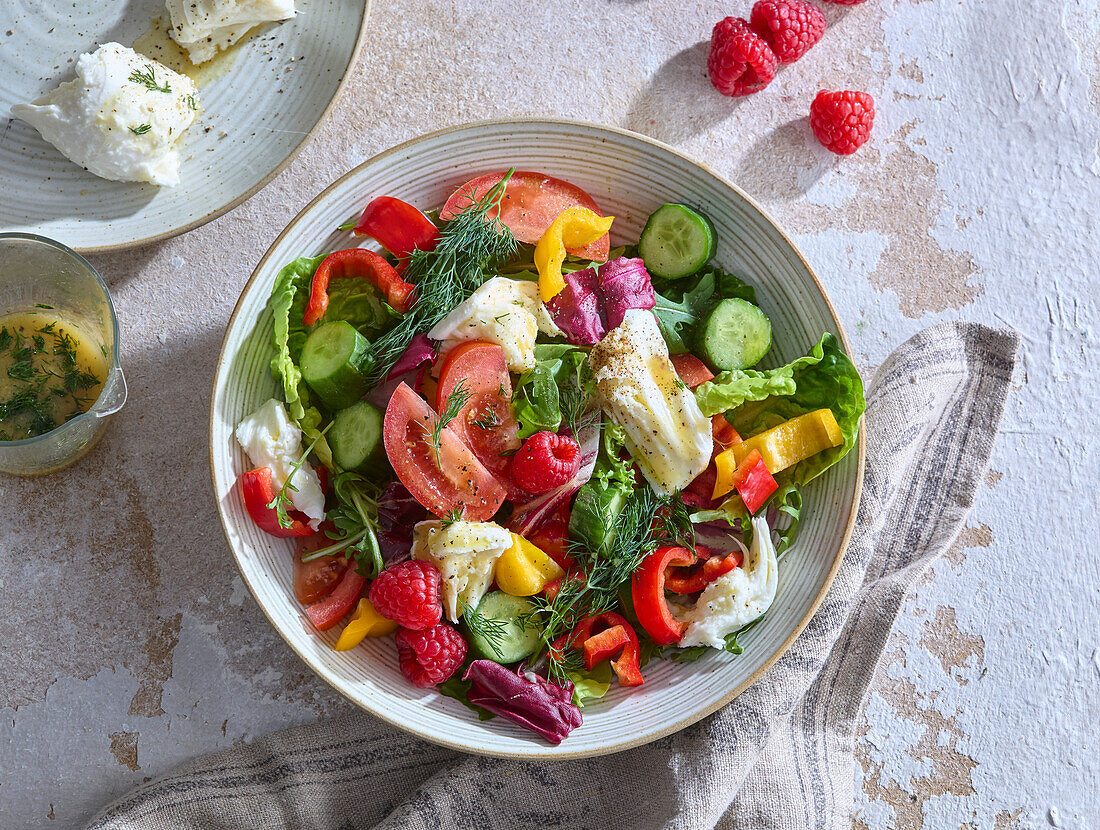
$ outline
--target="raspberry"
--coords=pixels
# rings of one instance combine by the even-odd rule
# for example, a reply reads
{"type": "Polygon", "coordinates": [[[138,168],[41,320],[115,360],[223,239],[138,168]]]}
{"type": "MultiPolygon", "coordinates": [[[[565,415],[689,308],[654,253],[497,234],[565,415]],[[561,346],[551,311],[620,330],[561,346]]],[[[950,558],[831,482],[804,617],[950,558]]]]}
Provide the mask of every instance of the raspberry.
{"type": "Polygon", "coordinates": [[[854,153],[868,138],[872,127],[874,115],[874,102],[869,94],[857,91],[836,91],[820,90],[812,103],[810,111],[810,125],[819,142],[832,152],[843,155],[854,153]]]}
{"type": "Polygon", "coordinates": [[[816,7],[802,0],[759,0],[752,8],[750,26],[757,35],[767,42],[777,57],[780,64],[791,64],[800,58],[821,39],[826,28],[826,18],[816,7]]]}
{"type": "Polygon", "coordinates": [[[710,79],[717,90],[726,96],[743,96],[759,91],[768,85],[775,75],[777,64],[776,56],[766,42],[751,30],[747,22],[742,18],[727,17],[717,23],[713,31],[707,65],[710,79]]]}
{"type": "Polygon", "coordinates": [[[405,628],[413,630],[429,629],[438,624],[442,616],[441,595],[441,576],[437,568],[429,562],[413,560],[394,565],[381,572],[370,586],[369,600],[379,614],[398,623],[405,628]]]}
{"type": "Polygon", "coordinates": [[[534,495],[544,493],[567,483],[578,471],[580,464],[580,448],[573,438],[544,431],[530,436],[514,456],[511,470],[513,479],[518,486],[534,495]]]}
{"type": "Polygon", "coordinates": [[[467,652],[467,643],[456,629],[446,624],[438,624],[424,630],[399,629],[395,635],[400,669],[407,679],[417,688],[425,688],[439,684],[451,677],[464,662],[467,652]]]}

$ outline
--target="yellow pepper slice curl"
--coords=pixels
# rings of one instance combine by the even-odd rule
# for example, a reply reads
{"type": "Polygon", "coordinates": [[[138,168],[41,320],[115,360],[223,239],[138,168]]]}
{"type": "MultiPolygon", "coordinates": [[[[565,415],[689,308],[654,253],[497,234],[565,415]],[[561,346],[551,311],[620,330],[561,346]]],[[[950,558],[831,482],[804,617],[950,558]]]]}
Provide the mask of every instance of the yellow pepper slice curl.
{"type": "Polygon", "coordinates": [[[533,257],[539,276],[539,292],[543,303],[548,302],[565,287],[561,268],[567,253],[566,248],[580,248],[593,242],[608,232],[615,217],[602,217],[587,208],[576,206],[568,208],[558,215],[537,243],[533,257]]]}
{"type": "Polygon", "coordinates": [[[730,476],[753,449],[759,450],[766,466],[773,475],[824,450],[841,445],[844,439],[835,417],[830,409],[824,408],[791,419],[771,429],[753,436],[733,446],[715,458],[720,480],[725,468],[730,476]]]}
{"type": "Polygon", "coordinates": [[[515,596],[532,596],[540,592],[548,582],[564,576],[564,571],[542,550],[519,535],[512,533],[512,545],[497,559],[495,576],[498,587],[506,593],[515,596]]]}
{"type": "Polygon", "coordinates": [[[361,598],[351,618],[341,633],[335,646],[335,650],[344,651],[352,649],[367,637],[382,637],[394,632],[398,627],[398,623],[381,616],[367,598],[361,598]]]}

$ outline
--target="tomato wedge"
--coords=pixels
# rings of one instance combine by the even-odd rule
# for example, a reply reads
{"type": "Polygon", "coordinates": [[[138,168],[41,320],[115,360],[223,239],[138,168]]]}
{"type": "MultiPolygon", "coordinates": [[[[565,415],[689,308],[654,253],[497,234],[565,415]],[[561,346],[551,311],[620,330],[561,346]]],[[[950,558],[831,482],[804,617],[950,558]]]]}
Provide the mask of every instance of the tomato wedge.
{"type": "Polygon", "coordinates": [[[366,584],[367,580],[359,574],[355,568],[347,568],[335,589],[327,598],[306,608],[307,615],[316,628],[323,631],[333,627],[342,620],[357,603],[366,584]]]}
{"type": "MultiPolygon", "coordinates": [[[[536,172],[516,171],[508,182],[499,212],[500,221],[510,229],[521,243],[536,244],[560,212],[570,207],[581,206],[602,215],[593,199],[582,189],[568,182],[536,172]]],[[[449,220],[475,200],[482,197],[503,178],[504,173],[491,173],[473,179],[462,186],[448,199],[440,214],[440,219],[449,220]]],[[[608,260],[610,245],[609,236],[605,235],[592,243],[579,249],[567,249],[570,254],[601,262],[608,260]]]]}
{"type": "Polygon", "coordinates": [[[460,382],[471,397],[449,425],[486,468],[509,489],[509,497],[526,496],[512,484],[508,472],[512,452],[520,447],[519,424],[513,413],[511,403],[511,379],[503,351],[499,345],[483,341],[468,341],[459,344],[449,351],[441,368],[436,401],[436,411],[442,414],[450,397],[460,382]]]}
{"type": "Polygon", "coordinates": [[[342,555],[326,556],[306,562],[301,561],[303,556],[320,549],[335,544],[337,540],[327,537],[328,530],[335,530],[329,522],[321,526],[321,532],[307,538],[299,540],[293,563],[293,587],[296,598],[304,605],[313,604],[327,597],[336,587],[348,566],[348,560],[342,555]]]}
{"type": "Polygon", "coordinates": [[[390,399],[383,421],[383,442],[389,460],[401,482],[422,506],[443,519],[458,508],[468,521],[487,521],[496,513],[506,497],[505,489],[477,458],[449,425],[439,430],[438,463],[436,450],[428,441],[436,425],[437,417],[428,404],[405,383],[400,383],[390,399]]]}
{"type": "Polygon", "coordinates": [[[689,388],[693,389],[700,385],[713,379],[714,375],[700,359],[689,353],[683,353],[670,355],[670,360],[679,377],[689,388]]]}

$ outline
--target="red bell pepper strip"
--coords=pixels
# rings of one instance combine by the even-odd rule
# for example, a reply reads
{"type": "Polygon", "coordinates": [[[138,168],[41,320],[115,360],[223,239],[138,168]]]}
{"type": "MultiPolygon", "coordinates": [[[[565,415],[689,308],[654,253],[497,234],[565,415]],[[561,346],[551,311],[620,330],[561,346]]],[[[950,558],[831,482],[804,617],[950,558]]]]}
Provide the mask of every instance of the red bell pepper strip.
{"type": "Polygon", "coordinates": [[[734,550],[724,556],[716,555],[704,546],[697,546],[694,551],[698,559],[694,565],[685,567],[670,564],[666,569],[664,588],[675,593],[691,594],[702,590],[714,580],[740,566],[744,557],[740,550],[734,550]]]}
{"type": "Polygon", "coordinates": [[[637,635],[628,621],[618,613],[608,611],[582,619],[571,633],[558,638],[550,647],[551,659],[560,660],[564,649],[583,649],[585,653],[585,665],[589,671],[600,661],[621,650],[619,658],[610,662],[622,687],[640,686],[644,683],[639,664],[640,648],[637,635]],[[596,625],[601,625],[607,632],[619,628],[626,639],[621,642],[619,633],[607,634],[603,631],[593,634],[596,625]],[[594,641],[593,646],[588,646],[589,641],[594,641]]]}
{"type": "Polygon", "coordinates": [[[303,316],[303,325],[313,326],[324,317],[328,304],[328,287],[332,278],[358,277],[365,278],[380,291],[388,304],[401,314],[407,312],[415,301],[415,286],[403,280],[396,270],[378,253],[364,249],[356,248],[333,252],[322,261],[313,276],[309,300],[303,316]]]}
{"type": "Polygon", "coordinates": [[[383,196],[374,199],[367,205],[353,231],[358,236],[370,236],[401,261],[398,269],[403,270],[407,258],[414,249],[429,251],[435,248],[440,234],[434,223],[413,205],[393,197],[383,196]]]}
{"type": "Polygon", "coordinates": [[[242,474],[239,479],[245,508],[256,525],[269,534],[284,538],[312,536],[315,532],[305,521],[296,517],[301,515],[295,511],[291,511],[292,522],[290,527],[282,527],[279,522],[277,511],[267,506],[274,500],[276,495],[272,476],[272,470],[267,467],[250,470],[242,474]]]}
{"type": "Polygon", "coordinates": [[[695,563],[696,555],[688,548],[676,546],[668,546],[659,548],[647,556],[632,577],[632,596],[635,612],[641,625],[657,645],[669,645],[680,642],[688,625],[674,618],[664,597],[666,569],[672,566],[689,566],[695,563]]]}
{"type": "Polygon", "coordinates": [[[306,614],[317,629],[324,631],[336,625],[355,607],[367,582],[366,578],[360,575],[355,567],[348,567],[338,585],[327,598],[306,608],[306,614]]]}
{"type": "Polygon", "coordinates": [[[736,430],[728,421],[723,414],[718,414],[712,417],[712,437],[715,444],[714,454],[741,442],[742,440],[736,430]]]}
{"type": "Polygon", "coordinates": [[[734,488],[742,498],[750,514],[755,514],[778,488],[778,484],[769,471],[759,451],[754,449],[750,453],[738,467],[734,474],[734,488]]]}

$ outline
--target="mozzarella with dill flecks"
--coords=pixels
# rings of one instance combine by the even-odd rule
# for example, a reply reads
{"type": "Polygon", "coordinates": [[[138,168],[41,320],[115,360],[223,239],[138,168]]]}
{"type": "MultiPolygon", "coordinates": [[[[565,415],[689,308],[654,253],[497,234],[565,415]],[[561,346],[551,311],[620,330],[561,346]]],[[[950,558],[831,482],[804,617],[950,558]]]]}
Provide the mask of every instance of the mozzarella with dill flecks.
{"type": "Polygon", "coordinates": [[[187,51],[192,63],[199,64],[211,60],[218,52],[234,45],[253,27],[261,24],[289,19],[295,15],[294,0],[166,0],[171,22],[170,36],[187,51]]]}
{"type": "Polygon", "coordinates": [[[778,584],[778,563],[769,525],[763,516],[752,519],[753,539],[744,567],[738,567],[710,583],[700,595],[694,606],[679,614],[674,610],[674,616],[689,625],[678,645],[682,647],[702,645],[718,649],[724,648],[726,637],[763,615],[774,601],[778,584]]]}
{"type": "Polygon", "coordinates": [[[428,333],[428,338],[444,342],[440,352],[444,353],[457,343],[470,340],[485,340],[501,346],[510,371],[520,373],[533,369],[537,363],[534,350],[536,337],[540,331],[550,336],[562,336],[561,332],[553,322],[546,308],[539,298],[537,284],[498,276],[488,280],[434,326],[428,333]]]}
{"type": "MultiPolygon", "coordinates": [[[[277,491],[281,489],[302,456],[301,429],[289,420],[284,404],[273,398],[241,421],[234,432],[238,442],[257,468],[269,467],[272,471],[272,483],[277,491]]],[[[325,498],[317,472],[308,464],[302,464],[290,480],[294,489],[287,488],[294,508],[308,516],[310,527],[316,530],[325,516],[324,504],[325,498]]]]}
{"type": "Polygon", "coordinates": [[[186,131],[194,121],[197,106],[193,81],[119,43],[109,43],[77,59],[76,77],[29,104],[16,104],[11,108],[12,114],[34,126],[42,136],[68,158],[100,177],[111,180],[146,182],[171,187],[179,182],[179,146],[186,131]]]}
{"type": "Polygon", "coordinates": [[[597,401],[626,435],[627,447],[657,495],[668,495],[681,490],[705,470],[710,460],[713,442],[710,421],[703,415],[695,398],[679,378],[669,358],[667,347],[652,311],[631,308],[625,312],[622,324],[610,332],[590,351],[589,362],[597,388],[597,401]]]}
{"type": "Polygon", "coordinates": [[[439,569],[442,579],[442,599],[448,618],[455,623],[461,614],[460,602],[470,608],[476,607],[489,588],[494,576],[497,560],[512,544],[511,533],[493,522],[470,522],[462,520],[446,523],[436,520],[429,520],[415,524],[412,551],[413,558],[430,562],[439,569]]]}

